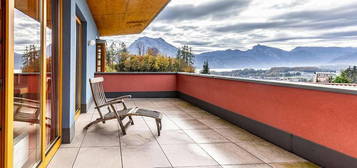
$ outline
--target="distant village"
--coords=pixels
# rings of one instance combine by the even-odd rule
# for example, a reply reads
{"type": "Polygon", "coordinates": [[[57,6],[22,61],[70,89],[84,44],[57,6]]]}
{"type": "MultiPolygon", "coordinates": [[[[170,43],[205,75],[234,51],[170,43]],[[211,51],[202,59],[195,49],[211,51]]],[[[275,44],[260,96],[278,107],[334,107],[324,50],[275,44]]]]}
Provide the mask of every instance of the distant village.
{"type": "MultiPolygon", "coordinates": [[[[357,84],[353,84],[353,79],[349,80],[347,79],[342,80],[338,80],[342,77],[340,76],[346,73],[345,71],[351,71],[351,74],[353,74],[353,68],[348,68],[344,71],[340,71],[315,67],[274,67],[267,70],[247,69],[229,71],[221,72],[211,71],[211,74],[218,75],[238,77],[255,79],[272,80],[298,82],[312,83],[328,85],[345,86],[357,86],[357,84]]],[[[348,75],[352,78],[353,75],[348,75]]]]}

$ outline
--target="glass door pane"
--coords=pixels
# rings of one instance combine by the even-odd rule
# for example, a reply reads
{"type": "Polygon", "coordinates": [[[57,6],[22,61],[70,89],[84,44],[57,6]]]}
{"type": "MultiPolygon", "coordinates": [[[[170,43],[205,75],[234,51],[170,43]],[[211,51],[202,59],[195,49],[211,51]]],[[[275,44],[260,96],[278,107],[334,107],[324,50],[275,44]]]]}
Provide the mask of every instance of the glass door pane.
{"type": "Polygon", "coordinates": [[[58,78],[57,74],[58,68],[57,70],[58,64],[57,66],[58,60],[58,48],[57,35],[58,31],[57,8],[57,0],[47,0],[47,17],[46,38],[47,36],[46,42],[47,48],[46,46],[47,80],[47,99],[46,122],[46,135],[47,149],[49,149],[52,143],[54,143],[58,136],[58,121],[57,98],[57,84],[58,78]]]}
{"type": "Polygon", "coordinates": [[[13,160],[14,168],[23,168],[32,167],[41,161],[41,147],[40,114],[40,88],[41,84],[40,71],[40,15],[40,0],[15,0],[14,19],[14,72],[15,70],[14,82],[14,153],[13,160]]]}

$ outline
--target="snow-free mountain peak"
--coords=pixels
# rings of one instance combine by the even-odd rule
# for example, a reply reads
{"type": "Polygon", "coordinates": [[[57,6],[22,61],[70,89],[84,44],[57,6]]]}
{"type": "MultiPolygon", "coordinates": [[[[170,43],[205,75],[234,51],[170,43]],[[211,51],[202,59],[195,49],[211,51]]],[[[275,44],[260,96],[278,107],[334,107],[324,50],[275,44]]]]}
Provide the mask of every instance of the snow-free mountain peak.
{"type": "Polygon", "coordinates": [[[132,54],[139,55],[141,52],[141,54],[145,54],[148,50],[150,48],[151,48],[158,51],[161,55],[163,55],[171,57],[175,57],[177,54],[177,48],[164,40],[165,39],[159,38],[152,38],[145,36],[143,37],[141,37],[134,41],[128,48],[129,53],[132,54]]]}

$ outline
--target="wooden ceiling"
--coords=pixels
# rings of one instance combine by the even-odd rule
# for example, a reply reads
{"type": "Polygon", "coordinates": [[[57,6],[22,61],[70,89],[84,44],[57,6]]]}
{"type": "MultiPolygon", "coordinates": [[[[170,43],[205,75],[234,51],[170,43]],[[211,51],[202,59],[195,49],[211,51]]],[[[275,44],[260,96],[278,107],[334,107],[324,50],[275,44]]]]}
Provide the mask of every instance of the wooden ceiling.
{"type": "Polygon", "coordinates": [[[152,21],[168,3],[171,0],[87,0],[88,4],[100,33],[101,36],[121,35],[141,33],[152,21]]]}

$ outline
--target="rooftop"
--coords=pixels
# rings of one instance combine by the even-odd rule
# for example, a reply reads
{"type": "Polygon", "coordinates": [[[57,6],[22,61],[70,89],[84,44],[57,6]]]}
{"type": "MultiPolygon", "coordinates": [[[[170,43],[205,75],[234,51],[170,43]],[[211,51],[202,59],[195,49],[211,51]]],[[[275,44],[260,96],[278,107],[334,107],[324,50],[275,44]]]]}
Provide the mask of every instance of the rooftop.
{"type": "Polygon", "coordinates": [[[127,102],[129,106],[136,106],[151,109],[159,110],[164,113],[162,134],[158,138],[154,120],[150,118],[134,117],[135,125],[129,127],[125,136],[121,134],[117,120],[112,120],[104,124],[101,123],[92,127],[87,131],[83,131],[83,127],[91,121],[96,119],[98,116],[97,112],[92,107],[89,113],[80,115],[76,123],[76,136],[71,144],[63,144],[51,162],[48,168],[61,168],[74,167],[78,168],[117,167],[129,168],[158,167],[187,167],[232,168],[313,168],[317,166],[264,140],[253,135],[246,131],[180,99],[172,98],[153,98],[149,99],[133,99],[127,102]]]}

